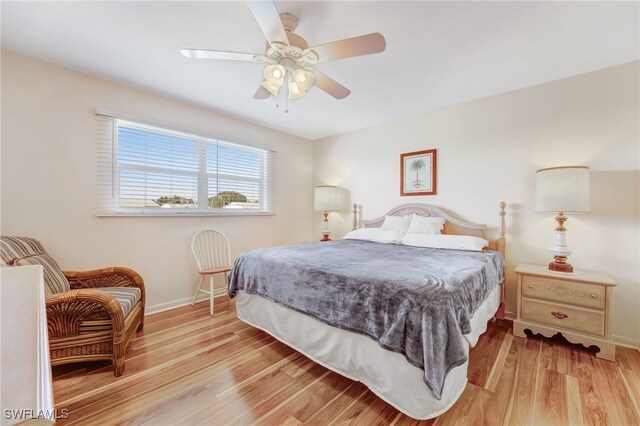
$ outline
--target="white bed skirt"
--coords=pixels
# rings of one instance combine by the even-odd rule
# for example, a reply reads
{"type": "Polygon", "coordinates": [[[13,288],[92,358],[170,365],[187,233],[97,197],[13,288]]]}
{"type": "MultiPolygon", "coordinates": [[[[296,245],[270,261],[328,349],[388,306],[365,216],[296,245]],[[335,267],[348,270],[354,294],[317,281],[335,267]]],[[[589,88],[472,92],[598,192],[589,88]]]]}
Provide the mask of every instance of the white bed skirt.
{"type": "MultiPolygon", "coordinates": [[[[450,408],[461,395],[466,385],[468,362],[451,370],[447,376],[441,400],[437,400],[424,382],[422,370],[409,364],[403,355],[382,348],[373,340],[366,336],[327,325],[309,316],[287,308],[262,297],[239,291],[236,300],[237,314],[241,320],[255,327],[263,330],[320,364],[346,377],[363,383],[377,395],[388,403],[407,415],[416,419],[428,419],[438,416],[450,408]]],[[[487,323],[495,314],[500,304],[500,285],[489,294],[472,319],[472,332],[465,336],[469,346],[475,346],[480,335],[486,331],[487,323]]]]}

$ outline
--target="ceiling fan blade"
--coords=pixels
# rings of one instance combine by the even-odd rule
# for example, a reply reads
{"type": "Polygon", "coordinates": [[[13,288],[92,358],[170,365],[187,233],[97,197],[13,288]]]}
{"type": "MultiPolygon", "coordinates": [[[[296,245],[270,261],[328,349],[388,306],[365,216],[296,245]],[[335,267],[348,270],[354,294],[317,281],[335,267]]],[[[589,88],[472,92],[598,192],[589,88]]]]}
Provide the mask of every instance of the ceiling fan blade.
{"type": "Polygon", "coordinates": [[[241,61],[260,62],[264,62],[260,59],[264,56],[261,55],[245,53],[231,52],[210,50],[196,49],[181,49],[180,52],[184,57],[199,59],[208,59],[231,60],[241,61]]]}
{"type": "Polygon", "coordinates": [[[261,85],[260,85],[258,89],[255,93],[253,97],[255,99],[265,99],[271,96],[271,93],[265,88],[261,85]]]}
{"type": "Polygon", "coordinates": [[[313,50],[318,56],[318,63],[334,60],[383,52],[386,47],[386,42],[384,36],[378,32],[341,40],[328,43],[308,49],[313,50]]]}
{"type": "Polygon", "coordinates": [[[289,42],[279,14],[273,1],[247,1],[247,4],[253,14],[270,45],[273,45],[274,42],[289,45],[289,42]]]}
{"type": "Polygon", "coordinates": [[[351,92],[350,90],[318,70],[314,70],[315,79],[313,84],[330,95],[337,99],[342,99],[348,96],[351,92]]]}

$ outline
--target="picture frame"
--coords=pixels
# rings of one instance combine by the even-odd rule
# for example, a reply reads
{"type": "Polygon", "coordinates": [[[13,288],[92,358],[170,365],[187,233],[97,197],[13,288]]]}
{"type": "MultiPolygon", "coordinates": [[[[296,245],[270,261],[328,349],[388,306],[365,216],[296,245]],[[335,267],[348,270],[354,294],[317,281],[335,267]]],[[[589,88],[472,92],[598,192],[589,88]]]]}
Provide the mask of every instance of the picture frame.
{"type": "Polygon", "coordinates": [[[400,155],[400,188],[401,196],[437,195],[437,149],[426,150],[404,153],[400,155]]]}

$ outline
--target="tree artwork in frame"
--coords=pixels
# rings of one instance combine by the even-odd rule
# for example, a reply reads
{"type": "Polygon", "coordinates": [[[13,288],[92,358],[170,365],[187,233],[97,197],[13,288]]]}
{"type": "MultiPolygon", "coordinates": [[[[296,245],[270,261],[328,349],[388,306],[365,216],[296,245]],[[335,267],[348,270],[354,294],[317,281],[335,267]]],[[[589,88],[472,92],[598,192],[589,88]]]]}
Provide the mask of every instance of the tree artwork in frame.
{"type": "Polygon", "coordinates": [[[418,151],[401,154],[400,163],[401,161],[401,196],[428,195],[436,195],[437,152],[436,148],[428,150],[418,151]]]}

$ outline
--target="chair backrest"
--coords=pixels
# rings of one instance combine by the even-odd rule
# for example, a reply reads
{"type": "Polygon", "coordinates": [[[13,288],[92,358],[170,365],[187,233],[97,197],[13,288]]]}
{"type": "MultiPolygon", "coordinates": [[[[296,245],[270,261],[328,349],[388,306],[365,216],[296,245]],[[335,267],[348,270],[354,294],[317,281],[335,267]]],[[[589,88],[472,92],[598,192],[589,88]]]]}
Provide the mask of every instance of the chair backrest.
{"type": "Polygon", "coordinates": [[[35,239],[26,237],[20,237],[2,236],[0,239],[0,260],[4,266],[11,266],[20,259],[36,255],[47,254],[39,241],[35,239]]]}
{"type": "Polygon", "coordinates": [[[203,230],[194,235],[191,242],[191,248],[198,267],[199,271],[205,271],[223,267],[227,267],[231,266],[231,259],[229,242],[226,236],[218,231],[214,230],[203,230]]]}
{"type": "Polygon", "coordinates": [[[45,295],[49,296],[70,290],[70,285],[63,272],[55,260],[48,255],[42,245],[38,240],[27,237],[0,236],[0,266],[12,266],[41,265],[43,269],[45,285],[45,295]]]}

